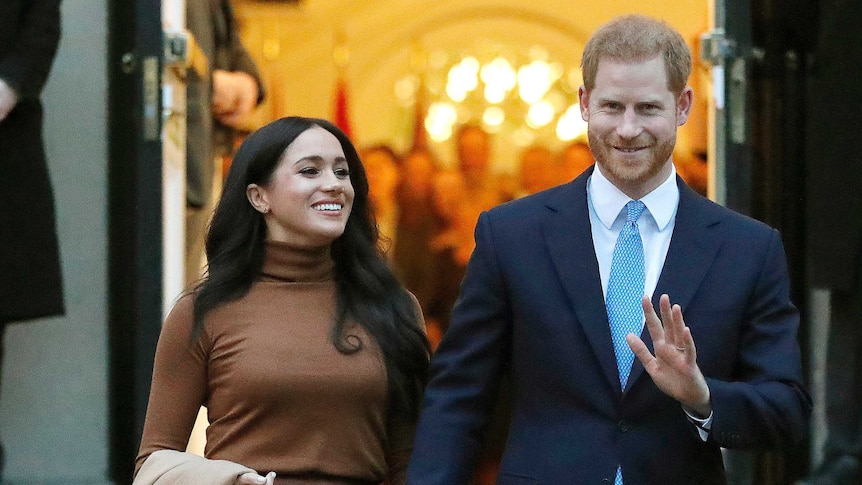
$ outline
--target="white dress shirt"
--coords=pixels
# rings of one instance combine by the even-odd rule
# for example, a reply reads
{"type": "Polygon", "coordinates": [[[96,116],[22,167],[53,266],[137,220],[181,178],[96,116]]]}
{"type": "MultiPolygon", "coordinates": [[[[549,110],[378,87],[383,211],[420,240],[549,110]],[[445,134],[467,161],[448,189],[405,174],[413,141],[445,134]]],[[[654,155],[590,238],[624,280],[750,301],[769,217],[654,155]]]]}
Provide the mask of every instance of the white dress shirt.
{"type": "MultiPolygon", "coordinates": [[[[655,189],[640,199],[646,207],[637,222],[644,249],[645,275],[644,294],[652,298],[665,261],[675,225],[675,219],[679,203],[679,189],[676,183],[676,171],[674,166],[668,178],[655,189]]],[[[588,202],[592,236],[600,273],[603,293],[606,299],[613,252],[617,238],[625,223],[627,214],[625,207],[632,199],[615,186],[602,174],[599,164],[595,164],[595,168],[587,184],[588,202]]],[[[700,437],[705,441],[712,423],[712,414],[706,419],[697,418],[686,411],[686,415],[696,426],[700,437]]],[[[642,320],[640,331],[644,330],[642,320]]]]}
{"type": "MultiPolygon", "coordinates": [[[[679,201],[679,190],[676,184],[676,172],[674,168],[669,177],[658,187],[640,199],[646,206],[637,223],[644,249],[645,274],[644,294],[651,297],[656,286],[666,257],[675,224],[675,218],[679,201]]],[[[603,292],[606,297],[614,246],[626,220],[625,206],[631,199],[609,181],[601,172],[597,163],[595,169],[587,185],[590,221],[594,246],[599,266],[603,292]]]]}

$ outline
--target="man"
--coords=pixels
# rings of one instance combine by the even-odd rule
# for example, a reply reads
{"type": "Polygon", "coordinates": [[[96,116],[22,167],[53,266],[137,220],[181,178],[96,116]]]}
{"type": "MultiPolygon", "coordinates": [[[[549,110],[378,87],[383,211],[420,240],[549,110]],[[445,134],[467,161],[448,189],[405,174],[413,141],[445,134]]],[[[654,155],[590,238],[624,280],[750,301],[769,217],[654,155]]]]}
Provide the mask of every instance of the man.
{"type": "Polygon", "coordinates": [[[477,210],[485,210],[512,199],[514,195],[511,189],[499,176],[492,172],[492,146],[490,136],[480,125],[469,123],[459,126],[455,136],[455,146],[458,169],[462,172],[466,185],[471,194],[470,199],[463,202],[477,210]]]}
{"type": "MultiPolygon", "coordinates": [[[[61,25],[59,0],[3,0],[0,10],[0,365],[3,357],[3,338],[6,324],[64,314],[61,266],[56,227],[53,193],[42,138],[43,111],[40,96],[47,80],[59,45],[61,25]]],[[[0,445],[0,478],[4,468],[3,449],[0,445]]]]}
{"type": "Polygon", "coordinates": [[[596,164],[570,183],[483,212],[475,230],[476,244],[448,330],[434,357],[408,478],[410,484],[469,484],[479,439],[502,374],[511,375],[512,420],[497,482],[503,484],[726,484],[720,448],[779,447],[800,441],[806,431],[812,403],[803,386],[797,335],[798,313],[789,299],[789,284],[783,248],[778,231],[717,205],[691,191],[675,173],[672,159],[677,127],[686,122],[692,104],[692,90],[686,86],[692,59],[683,38],[667,24],[642,16],[624,16],[601,27],[585,46],[582,63],[584,83],[578,94],[596,164]]]}
{"type": "Polygon", "coordinates": [[[192,284],[200,278],[203,260],[205,232],[213,206],[213,180],[215,172],[215,158],[233,153],[235,129],[243,118],[262,102],[264,94],[263,85],[256,65],[242,44],[237,30],[236,21],[230,0],[186,0],[186,15],[188,28],[206,59],[206,72],[189,71],[187,83],[187,185],[186,242],[186,284],[192,284]]]}

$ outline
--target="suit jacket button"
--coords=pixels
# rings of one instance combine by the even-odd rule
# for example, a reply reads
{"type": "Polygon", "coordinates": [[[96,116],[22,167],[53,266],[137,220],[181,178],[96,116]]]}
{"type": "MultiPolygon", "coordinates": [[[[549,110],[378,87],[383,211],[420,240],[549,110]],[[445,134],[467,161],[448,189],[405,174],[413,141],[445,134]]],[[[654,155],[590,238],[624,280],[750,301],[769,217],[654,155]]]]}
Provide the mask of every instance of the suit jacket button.
{"type": "Polygon", "coordinates": [[[618,423],[618,427],[622,432],[626,432],[630,430],[630,425],[628,421],[624,420],[620,420],[618,423]]]}

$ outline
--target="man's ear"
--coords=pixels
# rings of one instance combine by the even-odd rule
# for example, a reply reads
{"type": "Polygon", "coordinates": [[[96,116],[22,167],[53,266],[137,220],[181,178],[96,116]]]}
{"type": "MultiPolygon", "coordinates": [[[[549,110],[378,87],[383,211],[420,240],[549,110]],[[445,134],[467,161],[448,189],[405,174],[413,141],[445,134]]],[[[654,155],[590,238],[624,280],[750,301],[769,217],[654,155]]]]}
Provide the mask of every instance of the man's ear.
{"type": "Polygon", "coordinates": [[[578,90],[579,106],[582,118],[584,122],[589,122],[589,94],[586,89],[584,85],[581,85],[578,90]]]}
{"type": "Polygon", "coordinates": [[[691,111],[693,103],[693,91],[691,87],[686,87],[677,99],[677,126],[681,126],[686,123],[691,111]]]}

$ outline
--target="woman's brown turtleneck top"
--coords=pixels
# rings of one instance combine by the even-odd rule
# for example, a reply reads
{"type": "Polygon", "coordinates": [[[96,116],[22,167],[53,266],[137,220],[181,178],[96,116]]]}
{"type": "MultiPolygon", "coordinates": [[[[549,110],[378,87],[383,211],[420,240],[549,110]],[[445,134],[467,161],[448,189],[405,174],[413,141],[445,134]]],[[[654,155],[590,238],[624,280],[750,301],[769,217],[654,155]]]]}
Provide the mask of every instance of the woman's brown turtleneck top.
{"type": "Polygon", "coordinates": [[[273,470],[280,476],[314,476],[340,478],[379,482],[404,470],[388,470],[387,455],[401,456],[412,447],[412,424],[388,420],[386,372],[377,345],[359,325],[349,325],[349,333],[362,339],[363,350],[347,355],[340,353],[329,339],[335,316],[336,291],[329,251],[299,251],[285,244],[268,242],[262,276],[244,297],[218,307],[207,314],[199,340],[192,340],[192,295],[181,298],[166,318],[157,347],[149,405],[136,468],[153,452],[162,449],[185,450],[200,405],[206,405],[211,425],[207,428],[206,458],[234,461],[264,474],[273,470]]]}

